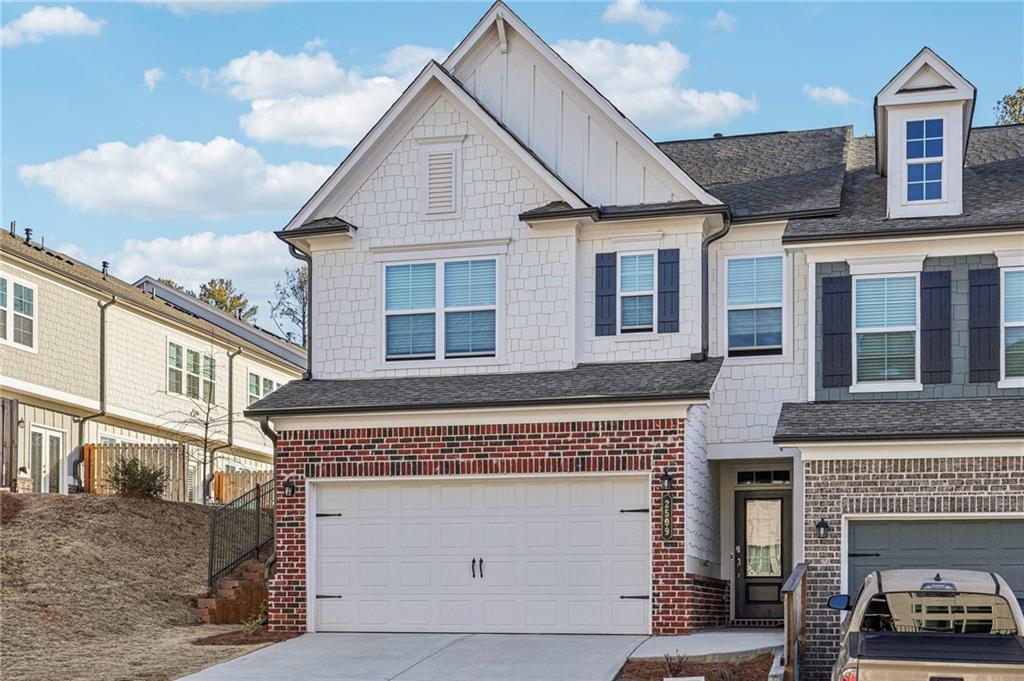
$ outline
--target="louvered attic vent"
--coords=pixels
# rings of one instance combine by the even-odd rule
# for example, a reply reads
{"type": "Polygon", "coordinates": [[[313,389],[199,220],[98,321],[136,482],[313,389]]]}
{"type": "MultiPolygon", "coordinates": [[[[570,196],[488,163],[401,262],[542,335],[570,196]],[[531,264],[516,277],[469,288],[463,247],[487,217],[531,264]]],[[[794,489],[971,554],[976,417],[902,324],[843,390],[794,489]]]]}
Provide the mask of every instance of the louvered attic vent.
{"type": "Polygon", "coordinates": [[[458,213],[458,170],[459,164],[458,147],[454,145],[446,145],[442,147],[435,146],[422,148],[423,185],[425,189],[423,200],[424,214],[433,216],[452,215],[458,213]]]}

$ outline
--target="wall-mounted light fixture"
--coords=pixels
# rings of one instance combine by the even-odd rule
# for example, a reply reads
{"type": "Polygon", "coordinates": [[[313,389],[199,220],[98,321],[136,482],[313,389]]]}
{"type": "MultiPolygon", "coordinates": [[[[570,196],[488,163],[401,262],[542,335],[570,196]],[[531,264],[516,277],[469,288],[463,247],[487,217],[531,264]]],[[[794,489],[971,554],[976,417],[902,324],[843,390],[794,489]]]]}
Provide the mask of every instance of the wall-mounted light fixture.
{"type": "Polygon", "coordinates": [[[672,488],[673,478],[670,472],[666,469],[660,477],[661,489],[664,491],[670,491],[672,488]]]}
{"type": "Polygon", "coordinates": [[[284,480],[283,486],[285,497],[294,497],[296,489],[295,480],[290,476],[284,480]]]}
{"type": "Polygon", "coordinates": [[[830,525],[826,519],[822,518],[815,526],[817,533],[818,538],[822,539],[826,538],[831,528],[830,525]]]}

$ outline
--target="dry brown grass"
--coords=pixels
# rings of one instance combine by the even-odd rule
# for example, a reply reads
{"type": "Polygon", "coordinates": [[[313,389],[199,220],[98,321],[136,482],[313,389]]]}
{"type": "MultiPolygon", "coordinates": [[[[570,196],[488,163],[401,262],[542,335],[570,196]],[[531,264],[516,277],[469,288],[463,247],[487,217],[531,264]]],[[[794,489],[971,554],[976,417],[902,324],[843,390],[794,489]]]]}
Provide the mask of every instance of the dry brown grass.
{"type": "Polygon", "coordinates": [[[191,601],[204,592],[207,563],[209,509],[195,504],[89,495],[18,495],[23,502],[16,517],[0,529],[0,675],[3,679],[174,679],[259,646],[196,646],[190,641],[231,629],[198,625],[191,601]]]}

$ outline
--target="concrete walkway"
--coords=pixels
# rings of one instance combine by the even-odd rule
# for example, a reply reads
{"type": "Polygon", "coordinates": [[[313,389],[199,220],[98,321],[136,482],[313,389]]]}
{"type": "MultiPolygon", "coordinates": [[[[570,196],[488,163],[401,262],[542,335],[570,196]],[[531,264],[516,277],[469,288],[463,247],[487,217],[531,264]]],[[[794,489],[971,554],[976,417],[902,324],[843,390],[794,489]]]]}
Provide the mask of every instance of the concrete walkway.
{"type": "Polygon", "coordinates": [[[783,645],[784,637],[782,628],[724,628],[697,632],[690,635],[650,637],[632,653],[631,658],[660,658],[667,654],[688,656],[691,660],[713,662],[766,652],[783,645]]]}
{"type": "Polygon", "coordinates": [[[306,634],[215,666],[185,678],[189,681],[247,681],[254,679],[321,681],[496,681],[611,681],[634,649],[648,637],[640,636],[582,635],[424,634],[306,634]]]}

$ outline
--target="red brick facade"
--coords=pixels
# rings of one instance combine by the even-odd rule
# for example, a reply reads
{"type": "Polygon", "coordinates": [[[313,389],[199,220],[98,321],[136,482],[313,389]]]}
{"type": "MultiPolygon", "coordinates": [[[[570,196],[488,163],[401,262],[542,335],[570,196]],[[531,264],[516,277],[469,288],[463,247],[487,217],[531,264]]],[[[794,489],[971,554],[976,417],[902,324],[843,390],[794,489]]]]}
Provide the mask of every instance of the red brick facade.
{"type": "Polygon", "coordinates": [[[270,583],[269,612],[270,628],[280,631],[301,631],[306,629],[305,544],[305,483],[307,479],[347,477],[505,475],[631,471],[651,471],[652,595],[652,626],[655,634],[676,634],[726,622],[729,613],[728,582],[685,573],[683,442],[684,419],[618,421],[293,431],[280,432],[276,447],[277,499],[276,572],[270,583]],[[673,540],[661,539],[661,490],[659,477],[666,469],[674,475],[673,540]],[[283,481],[290,476],[296,484],[296,495],[288,499],[283,493],[283,481]]]}
{"type": "Polygon", "coordinates": [[[836,659],[839,641],[839,621],[837,613],[824,607],[828,596],[840,592],[842,564],[842,517],[849,514],[994,513],[1024,512],[1024,461],[1023,457],[971,457],[922,459],[804,461],[804,554],[808,569],[808,626],[803,681],[826,679],[836,659]],[[818,538],[814,525],[823,517],[833,529],[825,539],[818,538]]]}

